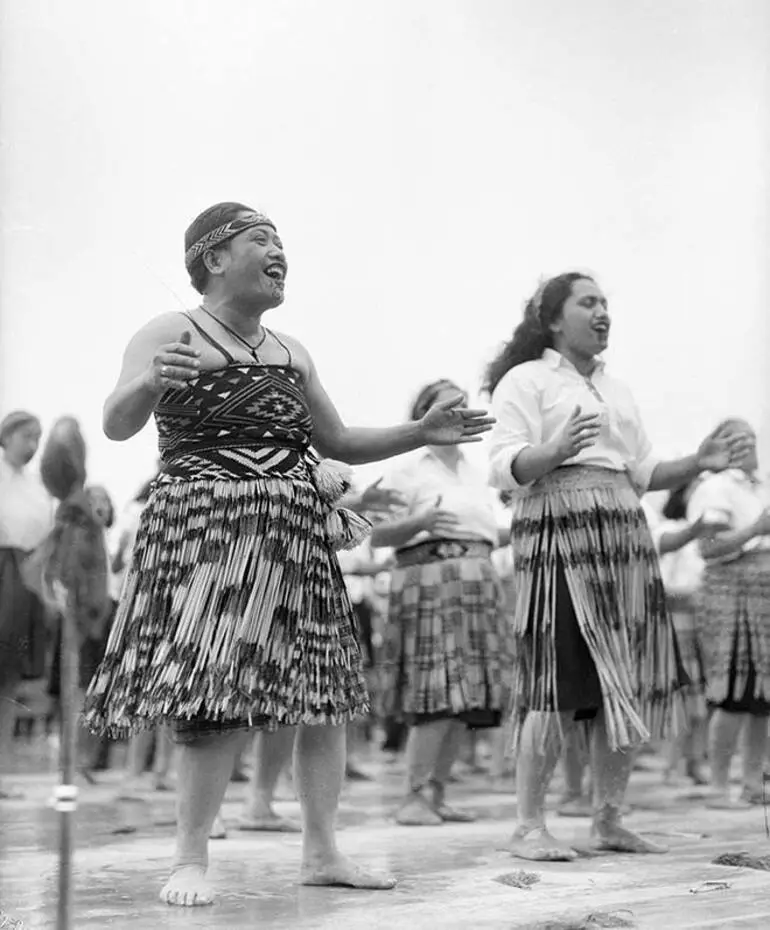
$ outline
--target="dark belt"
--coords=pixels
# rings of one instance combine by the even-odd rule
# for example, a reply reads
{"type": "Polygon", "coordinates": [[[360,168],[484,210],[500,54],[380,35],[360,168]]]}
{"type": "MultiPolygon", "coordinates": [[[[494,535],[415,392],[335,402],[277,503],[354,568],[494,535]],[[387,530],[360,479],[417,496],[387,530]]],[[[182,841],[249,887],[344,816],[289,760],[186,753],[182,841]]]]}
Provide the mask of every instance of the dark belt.
{"type": "Polygon", "coordinates": [[[246,440],[242,442],[224,442],[220,444],[188,444],[175,451],[165,451],[162,456],[161,472],[158,480],[163,484],[163,478],[194,478],[198,473],[213,470],[223,477],[237,479],[248,479],[262,475],[296,475],[298,469],[306,468],[307,448],[306,443],[283,440],[246,440]],[[276,457],[275,453],[285,453],[276,457]]]}
{"type": "Polygon", "coordinates": [[[491,543],[480,540],[467,540],[437,539],[402,548],[396,551],[395,556],[398,567],[464,558],[490,558],[494,547],[491,543]]]}

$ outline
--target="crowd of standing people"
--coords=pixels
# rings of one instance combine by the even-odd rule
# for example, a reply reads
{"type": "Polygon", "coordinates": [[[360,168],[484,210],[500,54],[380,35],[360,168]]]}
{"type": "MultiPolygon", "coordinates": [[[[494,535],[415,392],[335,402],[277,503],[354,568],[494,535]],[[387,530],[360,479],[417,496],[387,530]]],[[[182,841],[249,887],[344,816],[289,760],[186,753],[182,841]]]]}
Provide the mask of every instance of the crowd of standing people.
{"type": "MultiPolygon", "coordinates": [[[[369,778],[359,752],[381,725],[388,750],[404,745],[407,778],[394,820],[404,826],[440,826],[474,819],[451,799],[452,770],[464,748],[487,735],[498,779],[514,768],[518,820],[512,828],[511,853],[527,860],[569,861],[578,854],[546,824],[546,794],[560,760],[568,787],[558,812],[591,817],[593,843],[602,849],[641,854],[667,850],[625,826],[626,792],[638,750],[647,743],[665,744],[668,778],[684,764],[686,777],[712,786],[708,804],[735,809],[761,802],[770,704],[770,511],[758,470],[755,433],[743,419],[724,420],[688,456],[665,461],[654,452],[632,393],[602,359],[612,327],[608,304],[596,280],[580,272],[548,279],[527,302],[524,316],[488,368],[484,386],[492,411],[470,409],[467,391],[450,379],[433,380],[418,391],[406,422],[389,428],[352,428],[342,422],[305,347],[296,339],[263,326],[262,315],[283,303],[288,264],[280,237],[271,219],[239,203],[222,203],[200,213],[185,233],[185,264],[202,303],[192,310],[155,317],[132,338],[104,412],[104,432],[115,441],[128,440],[154,416],[159,438],[159,469],[121,517],[103,487],[88,488],[92,509],[103,527],[111,566],[110,607],[79,644],[83,717],[80,772],[87,781],[108,764],[110,740],[129,740],[123,797],[136,796],[152,753],[154,788],[177,791],[177,849],[162,900],[184,906],[209,904],[214,893],[206,878],[209,841],[228,834],[220,812],[227,784],[241,774],[244,753],[255,753],[239,829],[302,833],[302,883],[385,890],[396,880],[343,856],[336,843],[335,816],[343,781],[369,778]],[[277,785],[292,760],[302,823],[278,816],[273,807],[277,785]],[[378,482],[360,491],[345,466],[393,459],[378,482]],[[729,795],[730,764],[743,737],[743,786],[739,798],[729,795]],[[488,472],[473,466],[463,447],[488,435],[488,472]],[[669,492],[662,512],[650,503],[650,492],[669,492]]],[[[50,531],[55,509],[30,467],[42,435],[38,418],[17,410],[0,423],[0,766],[11,750],[14,698],[22,678],[49,677],[52,698],[59,693],[59,624],[25,583],[24,564],[50,531]]]]}

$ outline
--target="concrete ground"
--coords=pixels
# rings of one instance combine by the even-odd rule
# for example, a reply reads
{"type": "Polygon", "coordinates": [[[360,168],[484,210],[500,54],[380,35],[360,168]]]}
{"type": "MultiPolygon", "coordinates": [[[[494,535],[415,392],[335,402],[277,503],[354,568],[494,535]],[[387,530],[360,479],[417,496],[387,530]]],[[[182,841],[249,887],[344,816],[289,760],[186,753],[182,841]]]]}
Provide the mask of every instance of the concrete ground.
{"type": "MultiPolygon", "coordinates": [[[[79,930],[181,928],[337,930],[408,928],[589,928],[624,926],[639,928],[769,928],[770,924],[770,872],[711,865],[719,853],[748,851],[756,855],[770,855],[765,813],[761,806],[746,812],[713,812],[704,808],[701,789],[661,786],[660,760],[646,755],[632,779],[630,826],[672,846],[665,856],[587,855],[572,863],[539,865],[515,860],[505,851],[515,812],[515,796],[493,789],[485,774],[459,769],[460,781],[451,788],[451,802],[479,813],[476,824],[420,828],[402,828],[391,821],[402,784],[403,769],[376,756],[367,767],[377,780],[347,784],[340,812],[340,847],[347,853],[396,874],[401,881],[393,892],[370,892],[300,887],[295,883],[301,848],[298,836],[240,833],[234,828],[245,786],[231,784],[223,815],[231,827],[229,838],[212,843],[212,876],[221,893],[214,907],[189,910],[172,909],[157,900],[172,849],[174,795],[147,792],[144,803],[116,802],[117,772],[104,773],[96,787],[83,786],[77,815],[74,927],[79,930]],[[511,887],[505,880],[522,869],[537,879],[529,888],[511,887]],[[115,833],[129,823],[135,832],[115,833]]],[[[53,756],[41,741],[19,745],[14,783],[26,792],[25,800],[0,802],[0,925],[34,930],[56,927],[58,815],[46,805],[55,781],[53,756]]],[[[580,845],[587,839],[590,821],[552,817],[553,832],[580,845]]],[[[297,801],[283,800],[277,805],[281,814],[298,815],[297,801]]]]}

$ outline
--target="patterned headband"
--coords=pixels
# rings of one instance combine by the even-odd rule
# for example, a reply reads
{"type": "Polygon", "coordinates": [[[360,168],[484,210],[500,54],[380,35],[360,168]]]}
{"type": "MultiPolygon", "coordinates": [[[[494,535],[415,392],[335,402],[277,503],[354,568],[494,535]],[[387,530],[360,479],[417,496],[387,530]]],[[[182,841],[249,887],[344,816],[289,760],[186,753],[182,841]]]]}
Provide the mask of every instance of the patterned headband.
{"type": "Polygon", "coordinates": [[[256,226],[267,225],[275,230],[275,225],[266,215],[256,212],[232,220],[207,233],[187,250],[185,254],[185,266],[189,271],[198,258],[205,252],[220,245],[246,230],[256,226]]]}

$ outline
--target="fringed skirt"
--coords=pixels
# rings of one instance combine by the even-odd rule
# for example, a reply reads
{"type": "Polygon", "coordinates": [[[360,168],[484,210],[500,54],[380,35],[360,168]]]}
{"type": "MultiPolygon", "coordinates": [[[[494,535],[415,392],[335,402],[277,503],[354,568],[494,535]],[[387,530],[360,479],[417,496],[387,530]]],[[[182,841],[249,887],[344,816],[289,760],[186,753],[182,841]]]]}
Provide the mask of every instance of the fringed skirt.
{"type": "Polygon", "coordinates": [[[458,717],[474,727],[498,725],[502,716],[504,680],[510,672],[510,638],[502,586],[491,560],[492,545],[480,541],[444,541],[423,543],[400,551],[391,575],[388,625],[386,629],[382,678],[386,714],[414,724],[444,717],[458,717]]]}
{"type": "Polygon", "coordinates": [[[514,745],[518,743],[521,722],[529,710],[574,712],[576,718],[588,718],[603,708],[611,747],[622,748],[669,735],[672,717],[683,720],[683,705],[680,690],[686,680],[666,602],[655,549],[639,499],[626,474],[606,469],[574,466],[559,469],[522,491],[514,503],[512,530],[514,568],[516,657],[511,698],[514,745]]]}
{"type": "Polygon", "coordinates": [[[723,564],[707,564],[701,594],[703,633],[702,640],[705,658],[708,700],[726,710],[766,715],[770,712],[770,551],[743,554],[739,559],[723,564]]]}
{"type": "Polygon", "coordinates": [[[667,603],[676,635],[682,666],[689,680],[689,684],[682,690],[688,718],[705,718],[707,712],[706,693],[706,673],[697,596],[676,596],[667,594],[667,603]]]}
{"type": "Polygon", "coordinates": [[[327,511],[310,479],[270,475],[237,479],[162,480],[154,487],[142,517],[132,558],[103,661],[93,679],[86,700],[85,721],[93,730],[118,734],[171,721],[180,740],[232,727],[308,724],[343,724],[369,711],[352,609],[338,562],[326,528],[327,511]]]}

